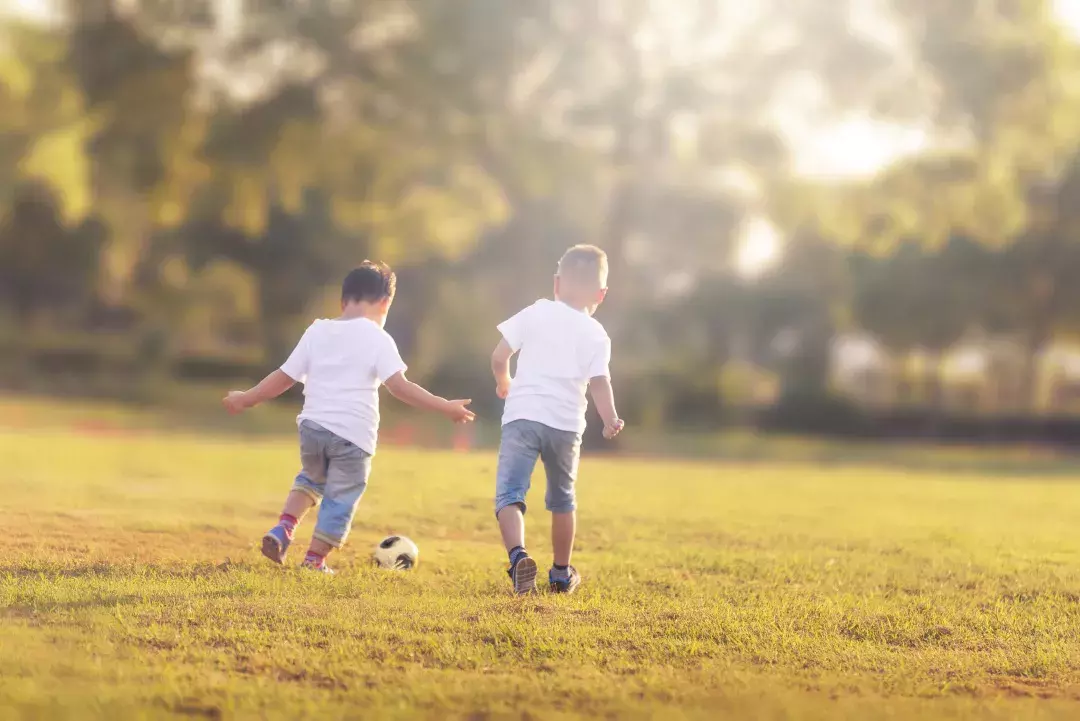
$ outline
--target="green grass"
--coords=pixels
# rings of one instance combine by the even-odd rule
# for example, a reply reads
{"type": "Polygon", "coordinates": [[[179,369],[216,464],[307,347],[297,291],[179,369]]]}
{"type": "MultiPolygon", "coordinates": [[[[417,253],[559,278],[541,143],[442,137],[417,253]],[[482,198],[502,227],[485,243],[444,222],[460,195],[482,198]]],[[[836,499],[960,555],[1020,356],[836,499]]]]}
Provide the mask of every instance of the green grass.
{"type": "MultiPolygon", "coordinates": [[[[575,597],[510,597],[490,504],[494,456],[388,450],[379,456],[348,547],[334,560],[340,575],[331,579],[269,565],[254,545],[278,511],[297,462],[292,439],[127,433],[27,421],[0,430],[0,718],[310,718],[551,719],[569,718],[752,719],[1074,719],[1080,717],[1080,487],[1063,475],[986,475],[868,466],[816,467],[805,463],[701,464],[585,459],[579,485],[581,528],[575,561],[586,581],[575,597]],[[378,572],[366,562],[371,546],[390,532],[409,534],[421,547],[421,566],[409,573],[378,572]]],[[[533,553],[547,561],[549,545],[539,477],[529,521],[533,553]]]]}

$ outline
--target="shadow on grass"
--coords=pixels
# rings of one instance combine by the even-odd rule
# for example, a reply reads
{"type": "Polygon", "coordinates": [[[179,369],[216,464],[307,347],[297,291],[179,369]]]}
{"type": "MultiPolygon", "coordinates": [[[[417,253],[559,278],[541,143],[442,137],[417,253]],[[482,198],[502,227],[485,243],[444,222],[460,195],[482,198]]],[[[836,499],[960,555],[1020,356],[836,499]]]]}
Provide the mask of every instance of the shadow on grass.
{"type": "MultiPolygon", "coordinates": [[[[192,600],[190,595],[170,592],[171,593],[116,593],[102,594],[95,597],[69,601],[47,600],[23,601],[0,607],[0,618],[18,619],[30,621],[39,620],[48,620],[51,614],[86,611],[117,610],[123,607],[132,607],[141,605],[164,606],[172,606],[192,600]]],[[[203,600],[210,598],[214,599],[248,597],[245,592],[235,589],[200,590],[198,597],[203,600]]]]}
{"type": "Polygon", "coordinates": [[[131,606],[149,601],[147,596],[135,594],[109,594],[91,599],[83,599],[75,601],[43,601],[31,603],[15,603],[0,610],[0,615],[11,618],[32,619],[44,614],[117,608],[123,606],[131,606]]]}
{"type": "Polygon", "coordinates": [[[44,578],[48,579],[61,578],[83,579],[88,578],[103,578],[112,579],[124,577],[133,577],[142,579],[185,580],[210,577],[236,572],[249,572],[256,568],[251,563],[227,561],[219,564],[203,563],[183,567],[133,564],[126,563],[114,564],[99,562],[70,565],[46,565],[27,563],[0,566],[0,580],[9,579],[44,578]]]}

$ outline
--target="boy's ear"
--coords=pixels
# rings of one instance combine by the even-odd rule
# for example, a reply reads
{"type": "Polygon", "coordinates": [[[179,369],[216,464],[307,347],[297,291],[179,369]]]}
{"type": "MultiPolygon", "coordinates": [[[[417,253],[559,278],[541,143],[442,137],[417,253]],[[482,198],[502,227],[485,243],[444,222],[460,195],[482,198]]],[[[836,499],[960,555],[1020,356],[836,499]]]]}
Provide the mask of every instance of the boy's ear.
{"type": "Polygon", "coordinates": [[[602,288],[598,294],[598,302],[602,303],[605,300],[608,293],[608,288],[602,288]]]}

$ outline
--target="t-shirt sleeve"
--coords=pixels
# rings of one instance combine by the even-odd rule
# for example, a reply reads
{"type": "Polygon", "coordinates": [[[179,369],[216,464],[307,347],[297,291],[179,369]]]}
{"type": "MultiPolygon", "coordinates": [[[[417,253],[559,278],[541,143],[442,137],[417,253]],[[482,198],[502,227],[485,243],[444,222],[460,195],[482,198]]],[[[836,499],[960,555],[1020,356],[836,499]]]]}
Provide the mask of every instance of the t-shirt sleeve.
{"type": "Polygon", "coordinates": [[[498,330],[511,348],[515,353],[520,350],[524,342],[526,332],[527,320],[531,307],[521,311],[498,326],[498,330]]]}
{"type": "Polygon", "coordinates": [[[610,338],[605,334],[597,341],[595,351],[593,354],[587,370],[587,377],[591,379],[603,377],[610,378],[611,343],[610,338]]]}
{"type": "Polygon", "coordinates": [[[407,371],[407,366],[401,357],[396,342],[389,334],[383,333],[382,338],[383,342],[381,344],[375,360],[375,370],[379,384],[384,383],[395,375],[407,371]]]}
{"type": "Polygon", "coordinates": [[[296,382],[304,383],[308,374],[310,359],[310,339],[313,325],[307,329],[290,355],[279,369],[296,382]]]}

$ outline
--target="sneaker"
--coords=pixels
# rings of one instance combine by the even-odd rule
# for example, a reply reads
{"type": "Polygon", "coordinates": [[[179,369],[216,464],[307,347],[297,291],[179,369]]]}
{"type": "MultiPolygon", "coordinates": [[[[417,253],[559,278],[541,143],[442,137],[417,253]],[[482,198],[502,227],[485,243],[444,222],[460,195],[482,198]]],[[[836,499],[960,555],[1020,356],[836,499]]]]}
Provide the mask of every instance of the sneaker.
{"type": "Polygon", "coordinates": [[[537,567],[536,561],[526,554],[522,554],[514,564],[507,571],[514,587],[514,593],[520,595],[529,593],[535,590],[536,585],[537,567]]]}
{"type": "Polygon", "coordinates": [[[316,572],[328,575],[333,575],[336,573],[332,569],[325,564],[318,566],[309,561],[304,561],[301,565],[302,569],[316,572]]]}
{"type": "Polygon", "coordinates": [[[557,593],[573,593],[581,583],[581,576],[573,566],[568,566],[567,574],[564,578],[561,574],[556,576],[557,572],[553,567],[549,572],[549,583],[551,591],[557,593]]]}
{"type": "Polygon", "coordinates": [[[288,549],[292,542],[282,525],[277,525],[265,534],[262,540],[262,545],[261,550],[263,555],[272,561],[279,564],[283,564],[288,549]]]}

